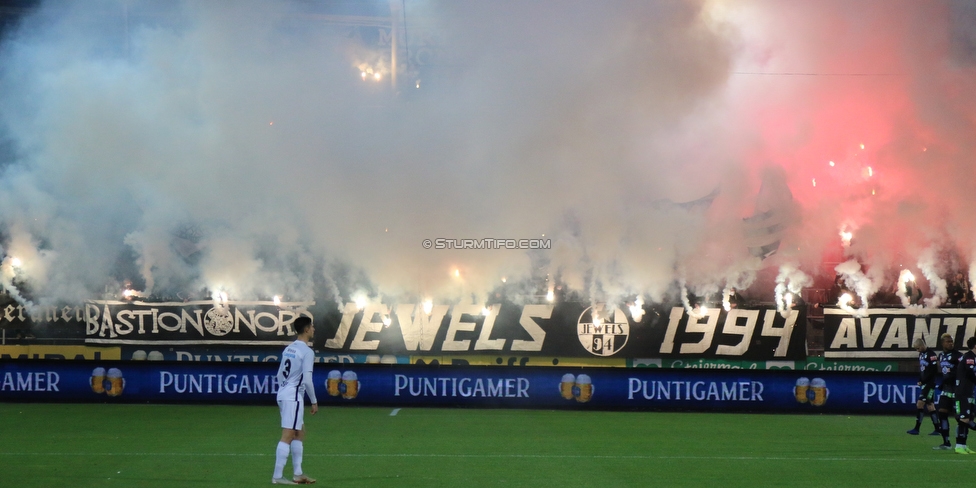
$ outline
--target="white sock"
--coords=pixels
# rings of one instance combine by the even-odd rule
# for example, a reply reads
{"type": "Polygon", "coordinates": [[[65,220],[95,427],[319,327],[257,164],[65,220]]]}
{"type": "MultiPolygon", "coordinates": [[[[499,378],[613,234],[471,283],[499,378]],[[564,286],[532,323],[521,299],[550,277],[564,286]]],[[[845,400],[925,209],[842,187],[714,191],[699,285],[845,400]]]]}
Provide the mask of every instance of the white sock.
{"type": "Polygon", "coordinates": [[[287,460],[290,451],[289,444],[279,441],[276,450],[276,459],[273,477],[274,479],[283,478],[283,470],[287,460]]]}
{"type": "Polygon", "coordinates": [[[302,469],[303,447],[303,442],[298,440],[293,440],[291,444],[291,448],[292,458],[293,464],[294,476],[299,476],[303,474],[302,469]]]}

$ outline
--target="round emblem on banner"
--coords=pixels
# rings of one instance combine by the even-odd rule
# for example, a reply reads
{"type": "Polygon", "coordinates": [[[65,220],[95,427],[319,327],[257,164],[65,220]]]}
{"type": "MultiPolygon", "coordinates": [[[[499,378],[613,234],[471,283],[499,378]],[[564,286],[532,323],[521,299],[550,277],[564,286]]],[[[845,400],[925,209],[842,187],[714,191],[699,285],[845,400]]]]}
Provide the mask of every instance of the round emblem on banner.
{"type": "Polygon", "coordinates": [[[204,315],[204,326],[208,332],[215,336],[224,336],[233,330],[233,317],[228,309],[221,307],[213,307],[204,315]]]}
{"type": "Polygon", "coordinates": [[[630,324],[625,314],[618,308],[609,311],[604,303],[586,308],[578,318],[577,332],[578,338],[585,349],[592,354],[598,356],[612,356],[621,350],[626,344],[630,331],[630,324]]]}

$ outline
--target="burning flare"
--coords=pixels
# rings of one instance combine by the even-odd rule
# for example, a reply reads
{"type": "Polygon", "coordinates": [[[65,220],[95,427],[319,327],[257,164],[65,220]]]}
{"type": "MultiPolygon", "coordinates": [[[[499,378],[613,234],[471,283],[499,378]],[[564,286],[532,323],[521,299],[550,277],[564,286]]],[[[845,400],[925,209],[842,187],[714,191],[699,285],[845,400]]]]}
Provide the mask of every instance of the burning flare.
{"type": "Polygon", "coordinates": [[[632,317],[635,322],[641,322],[644,312],[643,308],[644,302],[642,297],[638,296],[634,302],[629,307],[630,312],[632,317]]]}

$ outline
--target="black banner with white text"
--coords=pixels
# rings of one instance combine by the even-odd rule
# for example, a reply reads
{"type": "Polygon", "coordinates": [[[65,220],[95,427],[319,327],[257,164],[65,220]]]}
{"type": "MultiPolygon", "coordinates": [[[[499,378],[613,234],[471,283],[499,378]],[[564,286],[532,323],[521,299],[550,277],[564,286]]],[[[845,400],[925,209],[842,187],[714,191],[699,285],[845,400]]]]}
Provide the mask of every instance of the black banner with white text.
{"type": "Polygon", "coordinates": [[[865,316],[856,316],[839,309],[826,309],[824,317],[824,357],[830,358],[875,359],[914,359],[919,355],[912,346],[915,339],[922,338],[929,348],[939,348],[939,336],[948,332],[953,338],[957,348],[964,348],[967,339],[976,335],[976,309],[919,309],[868,309],[865,316]]]}
{"type": "Polygon", "coordinates": [[[82,331],[86,345],[160,346],[215,345],[236,347],[281,346],[294,339],[293,320],[302,314],[312,317],[317,327],[313,347],[318,351],[341,354],[418,355],[503,354],[596,358],[679,357],[757,360],[795,360],[805,358],[805,310],[800,308],[781,313],[772,308],[709,309],[691,314],[682,306],[635,309],[570,302],[522,305],[507,303],[486,307],[479,305],[368,304],[362,307],[354,303],[318,305],[314,303],[229,302],[217,305],[213,302],[162,303],[93,300],[85,303],[79,314],[68,314],[82,331]]]}

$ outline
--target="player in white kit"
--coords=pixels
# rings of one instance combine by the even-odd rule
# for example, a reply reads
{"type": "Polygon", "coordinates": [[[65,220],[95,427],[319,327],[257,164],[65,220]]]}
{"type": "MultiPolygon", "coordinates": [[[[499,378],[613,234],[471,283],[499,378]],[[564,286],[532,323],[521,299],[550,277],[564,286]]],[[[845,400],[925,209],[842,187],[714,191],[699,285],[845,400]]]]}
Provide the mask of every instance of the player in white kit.
{"type": "Polygon", "coordinates": [[[314,337],[314,325],[309,317],[302,316],[294,320],[293,325],[298,336],[297,340],[287,346],[283,352],[277,376],[279,387],[277,399],[281,417],[282,435],[276,449],[276,459],[272,484],[313,484],[316,480],[307,476],[302,471],[303,443],[305,434],[304,423],[304,398],[307,393],[311,404],[311,414],[316,414],[318,409],[312,376],[314,352],[308,345],[314,337]],[[283,470],[290,452],[292,458],[294,477],[290,480],[283,477],[283,470]]]}

